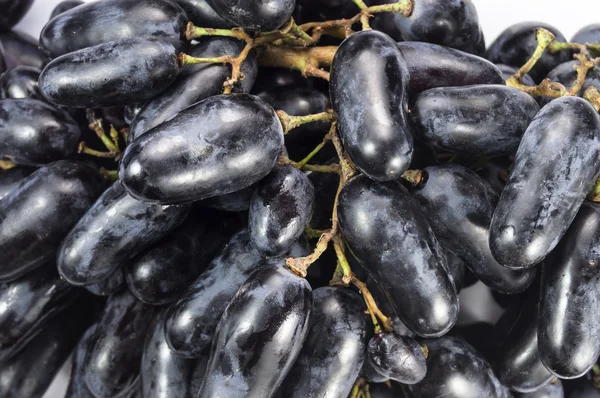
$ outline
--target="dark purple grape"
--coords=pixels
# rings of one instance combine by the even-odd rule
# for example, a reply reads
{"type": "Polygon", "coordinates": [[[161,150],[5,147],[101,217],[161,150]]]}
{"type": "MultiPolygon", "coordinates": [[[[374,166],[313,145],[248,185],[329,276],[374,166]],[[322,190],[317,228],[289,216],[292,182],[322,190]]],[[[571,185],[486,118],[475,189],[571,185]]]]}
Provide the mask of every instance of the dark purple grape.
{"type": "Polygon", "coordinates": [[[6,73],[0,79],[0,98],[5,99],[9,98],[14,99],[32,98],[33,99],[43,99],[43,98],[37,86],[37,81],[41,71],[36,68],[28,66],[16,66],[6,73]]]}
{"type": "MultiPolygon", "coordinates": [[[[166,0],[104,0],[99,2],[91,2],[62,13],[45,25],[40,36],[40,46],[53,58],[82,49],[124,38],[155,38],[171,44],[178,52],[185,48],[185,38],[184,33],[188,20],[185,11],[174,2],[166,0]]],[[[129,63],[121,58],[118,62],[129,63]]]]}
{"type": "MultiPolygon", "coordinates": [[[[402,36],[400,31],[395,21],[395,13],[391,12],[384,12],[380,13],[375,13],[370,19],[370,25],[372,29],[380,31],[388,35],[396,41],[403,41],[402,36]]],[[[368,0],[364,2],[367,6],[371,6],[388,4],[392,4],[396,2],[395,0],[368,0]]],[[[342,1],[341,3],[347,3],[343,1],[342,1]]]]}
{"type": "MultiPolygon", "coordinates": [[[[127,137],[130,142],[158,125],[171,118],[184,109],[211,96],[221,94],[224,82],[231,77],[231,67],[227,64],[199,64],[188,66],[182,69],[176,81],[166,90],[158,96],[145,103],[131,124],[127,137]]],[[[202,40],[187,52],[190,56],[199,57],[205,57],[236,56],[243,50],[244,42],[233,38],[209,37],[202,40]]],[[[236,86],[234,91],[249,92],[254,82],[257,71],[256,56],[251,52],[242,65],[241,71],[244,75],[244,79],[236,86]]]]}
{"type": "Polygon", "coordinates": [[[171,351],[165,340],[164,323],[165,310],[163,309],[156,315],[148,332],[144,345],[144,349],[141,362],[141,376],[142,396],[145,398],[171,398],[178,397],[185,398],[194,396],[196,392],[190,390],[189,380],[191,376],[195,364],[193,360],[180,357],[171,351]]]}
{"type": "MultiPolygon", "coordinates": [[[[553,33],[556,41],[562,42],[566,41],[565,37],[554,27],[544,23],[538,22],[523,22],[511,26],[502,32],[496,40],[491,44],[486,53],[486,58],[496,64],[503,64],[515,67],[520,67],[524,65],[533,54],[537,46],[536,33],[536,28],[543,28],[553,33]]],[[[570,56],[570,51],[561,51],[553,53],[546,51],[528,74],[538,83],[556,66],[569,60],[570,56]]]]}
{"type": "MultiPolygon", "coordinates": [[[[501,64],[497,64],[496,66],[502,73],[503,79],[506,80],[512,76],[517,73],[519,68],[517,67],[501,64]]],[[[522,78],[522,82],[527,86],[535,86],[536,84],[529,74],[525,74],[522,78]]]]}
{"type": "Polygon", "coordinates": [[[164,237],[184,221],[192,205],[172,205],[166,206],[139,201],[128,195],[119,182],[114,182],[79,221],[64,240],[59,250],[57,264],[61,276],[71,283],[77,285],[86,285],[100,282],[107,278],[117,269],[125,265],[134,257],[164,237]]]}
{"type": "Polygon", "coordinates": [[[295,0],[272,0],[257,2],[248,2],[240,0],[207,0],[208,5],[219,15],[234,26],[249,30],[267,32],[275,30],[283,25],[288,21],[294,9],[295,4],[295,0]]]}
{"type": "Polygon", "coordinates": [[[109,296],[116,293],[120,290],[125,287],[125,278],[123,270],[120,268],[113,272],[110,276],[103,280],[97,283],[89,285],[83,286],[87,291],[95,295],[100,296],[109,296]]]}
{"type": "Polygon", "coordinates": [[[600,119],[594,108],[586,101],[577,97],[562,97],[551,102],[540,111],[524,134],[515,158],[513,168],[507,184],[500,197],[491,222],[489,244],[495,259],[504,266],[514,268],[529,267],[538,263],[555,247],[573,220],[586,195],[600,173],[600,119]]]}
{"type": "Polygon", "coordinates": [[[512,396],[507,388],[503,386],[494,374],[490,365],[479,353],[468,344],[459,339],[451,337],[445,337],[435,340],[424,340],[423,344],[427,345],[429,352],[427,359],[427,374],[423,380],[416,384],[405,386],[404,391],[407,398],[441,397],[448,398],[508,398],[512,396]]]}
{"type": "Polygon", "coordinates": [[[396,23],[405,41],[415,41],[432,43],[442,45],[475,54],[482,54],[485,50],[485,45],[479,23],[478,15],[475,6],[471,0],[422,0],[414,2],[414,7],[411,17],[396,15],[396,23]]]}
{"type": "Polygon", "coordinates": [[[78,124],[66,111],[38,100],[25,98],[27,99],[8,99],[0,100],[0,156],[7,158],[18,164],[27,165],[42,165],[58,160],[72,157],[77,151],[77,146],[80,140],[81,134],[78,124]]]}
{"type": "Polygon", "coordinates": [[[8,31],[19,22],[31,7],[33,3],[33,0],[0,0],[0,31],[4,32],[8,31]]]}
{"type": "Polygon", "coordinates": [[[502,85],[475,85],[466,87],[447,87],[431,89],[421,93],[417,97],[411,113],[415,126],[415,131],[422,139],[443,150],[464,155],[479,156],[496,156],[515,152],[519,144],[521,137],[539,110],[539,105],[530,95],[518,89],[502,85]]]}
{"type": "Polygon", "coordinates": [[[210,6],[206,0],[175,0],[186,13],[189,19],[194,25],[206,28],[218,28],[227,29],[235,27],[235,25],[227,21],[217,14],[214,9],[210,6]]]}
{"type": "Polygon", "coordinates": [[[94,324],[88,328],[78,342],[72,357],[72,364],[70,374],[68,387],[64,398],[95,398],[87,386],[85,379],[85,371],[87,350],[95,336],[97,324],[94,324]]]}
{"type": "Polygon", "coordinates": [[[0,201],[0,281],[13,280],[36,268],[45,264],[54,259],[62,240],[93,203],[104,188],[99,173],[86,163],[71,161],[57,161],[37,170],[23,180],[19,186],[14,189],[0,201]]]}
{"type": "Polygon", "coordinates": [[[142,303],[126,290],[111,296],[108,300],[101,319],[98,323],[94,336],[89,342],[85,363],[85,381],[92,394],[98,397],[113,397],[125,395],[135,387],[139,375],[145,337],[152,321],[154,312],[153,308],[142,303]]]}
{"type": "MultiPolygon", "coordinates": [[[[532,392],[526,393],[519,393],[515,394],[515,398],[565,398],[564,390],[560,379],[554,379],[552,382],[547,384],[532,392]]],[[[576,398],[578,397],[572,396],[572,398],[576,398]]],[[[600,391],[597,395],[600,396],[600,391]]],[[[593,398],[588,396],[587,398],[593,398]]],[[[578,398],[584,398],[583,396],[578,398]]]]}
{"type": "Polygon", "coordinates": [[[394,333],[377,333],[370,339],[367,350],[367,360],[370,364],[377,372],[390,379],[406,384],[414,384],[420,382],[425,376],[427,371],[425,354],[420,345],[413,338],[406,336],[401,336],[394,333]]]}
{"type": "Polygon", "coordinates": [[[189,380],[189,390],[191,394],[190,397],[195,397],[200,388],[203,381],[205,372],[207,367],[209,358],[208,354],[194,360],[196,361],[189,380]]]}
{"type": "Polygon", "coordinates": [[[188,202],[238,191],[249,186],[265,177],[274,167],[283,149],[283,133],[281,124],[274,110],[258,97],[246,94],[215,95],[188,108],[129,145],[123,154],[119,172],[119,177],[130,194],[139,199],[164,203],[188,202]]]}
{"type": "Polygon", "coordinates": [[[140,111],[145,104],[146,103],[137,103],[132,105],[128,105],[124,107],[124,112],[123,117],[125,122],[129,125],[131,124],[134,119],[140,111]]]}
{"type": "Polygon", "coordinates": [[[4,52],[7,58],[7,66],[9,70],[18,65],[24,65],[42,69],[48,61],[47,56],[39,49],[37,40],[25,33],[17,31],[11,31],[4,33],[0,33],[0,42],[4,48],[4,52]]]}
{"type": "Polygon", "coordinates": [[[388,377],[384,376],[375,369],[370,361],[365,360],[362,368],[360,372],[360,377],[364,378],[367,382],[372,383],[383,383],[389,381],[388,377]]]}
{"type": "Polygon", "coordinates": [[[513,294],[525,290],[535,279],[535,269],[523,270],[512,270],[502,266],[493,257],[488,245],[489,227],[493,212],[499,196],[488,183],[474,172],[462,166],[454,164],[426,167],[427,178],[425,182],[414,189],[413,193],[426,215],[437,237],[445,248],[452,251],[465,261],[465,265],[485,284],[497,292],[508,294],[513,294]]]}
{"type": "Polygon", "coordinates": [[[254,194],[258,182],[238,191],[227,194],[210,197],[197,202],[199,205],[223,211],[234,212],[242,212],[249,209],[251,200],[254,194]]]}
{"type": "Polygon", "coordinates": [[[7,68],[6,57],[1,41],[0,42],[0,76],[6,72],[7,68]]]}
{"type": "MultiPolygon", "coordinates": [[[[379,308],[386,316],[391,317],[393,332],[398,335],[403,336],[414,337],[416,334],[406,327],[395,313],[391,303],[392,300],[399,300],[397,299],[391,299],[386,296],[377,282],[370,276],[367,281],[367,286],[379,308]]],[[[366,362],[364,367],[367,367],[366,362]]]]}
{"type": "Polygon", "coordinates": [[[334,57],[331,71],[330,92],[333,109],[337,116],[339,132],[349,156],[359,169],[370,178],[383,181],[398,179],[410,164],[413,150],[413,140],[409,129],[407,92],[409,79],[409,73],[401,52],[390,37],[380,32],[370,30],[353,34],[340,45],[334,57]]]}
{"type": "Polygon", "coordinates": [[[57,105],[78,108],[91,108],[117,106],[149,100],[167,89],[176,79],[179,69],[176,50],[170,43],[158,39],[136,38],[122,39],[86,48],[55,58],[43,69],[38,82],[40,91],[47,100],[57,105]]]}
{"type": "Polygon", "coordinates": [[[310,327],[307,338],[295,363],[284,381],[280,392],[280,396],[293,398],[316,397],[347,397],[349,394],[362,366],[368,335],[369,322],[364,313],[365,307],[363,300],[359,295],[348,289],[335,287],[324,287],[313,290],[313,308],[310,320],[310,327]]]}
{"type": "Polygon", "coordinates": [[[409,88],[409,98],[411,99],[421,92],[433,88],[442,87],[463,86],[479,84],[503,84],[504,80],[501,73],[496,66],[483,58],[459,50],[430,43],[412,42],[399,42],[397,44],[407,64],[410,77],[409,88]]]}
{"type": "Polygon", "coordinates": [[[446,260],[426,218],[416,202],[399,182],[380,183],[362,175],[354,178],[342,188],[339,200],[338,215],[342,234],[352,253],[376,281],[390,300],[393,310],[408,328],[422,337],[442,336],[456,323],[459,305],[457,293],[448,271],[446,260]]]}
{"type": "Polygon", "coordinates": [[[466,262],[452,252],[443,248],[442,248],[445,253],[448,265],[449,273],[455,286],[457,292],[461,291],[463,287],[463,283],[465,275],[466,262]]]}
{"type": "MultiPolygon", "coordinates": [[[[582,27],[579,31],[578,30],[575,34],[569,42],[582,44],[591,43],[596,43],[600,42],[600,24],[596,23],[582,27]]],[[[596,57],[600,55],[600,52],[592,50],[590,50],[591,54],[596,57]]]]}
{"type": "Polygon", "coordinates": [[[597,315],[600,311],[600,275],[597,268],[600,263],[600,204],[585,201],[572,224],[562,240],[545,261],[542,270],[542,288],[540,298],[539,327],[538,331],[539,349],[542,362],[557,377],[570,379],[582,376],[596,363],[600,354],[600,326],[597,315]]]}
{"type": "Polygon", "coordinates": [[[231,300],[221,318],[216,330],[210,358],[203,383],[197,397],[201,398],[224,397],[246,397],[267,398],[273,396],[292,367],[301,350],[308,333],[312,304],[311,288],[307,281],[283,267],[282,264],[267,265],[252,274],[231,300]]]}
{"type": "Polygon", "coordinates": [[[27,177],[36,170],[35,168],[29,167],[17,167],[6,170],[0,171],[0,200],[6,196],[19,185],[21,181],[27,177]]]}
{"type": "Polygon", "coordinates": [[[84,2],[80,0],[64,0],[57,4],[53,10],[49,19],[51,20],[57,16],[78,6],[84,4],[84,2]]]}

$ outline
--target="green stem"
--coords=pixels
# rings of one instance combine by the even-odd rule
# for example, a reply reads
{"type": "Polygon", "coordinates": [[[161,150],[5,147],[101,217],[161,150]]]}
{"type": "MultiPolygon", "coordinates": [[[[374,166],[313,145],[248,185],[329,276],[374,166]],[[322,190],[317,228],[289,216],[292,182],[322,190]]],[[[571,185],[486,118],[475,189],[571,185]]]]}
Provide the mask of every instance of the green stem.
{"type": "Polygon", "coordinates": [[[189,65],[201,64],[214,63],[230,63],[236,58],[229,56],[213,57],[205,58],[199,57],[195,57],[188,55],[184,53],[180,53],[177,57],[178,62],[180,67],[183,67],[189,65]]]}
{"type": "Polygon", "coordinates": [[[553,41],[555,36],[549,31],[543,28],[538,28],[536,31],[536,38],[538,43],[536,48],[534,52],[528,61],[518,70],[516,74],[507,79],[506,84],[510,86],[518,85],[522,83],[522,77],[526,74],[530,72],[537,62],[542,56],[547,48],[553,41]]]}
{"type": "Polygon", "coordinates": [[[9,160],[1,160],[0,158],[0,169],[3,170],[8,170],[15,167],[17,165],[9,160]]]}
{"type": "Polygon", "coordinates": [[[195,26],[191,21],[186,28],[186,36],[187,40],[192,40],[207,36],[213,36],[230,37],[235,38],[241,40],[246,40],[248,36],[244,31],[238,28],[230,29],[222,29],[204,28],[195,26]]]}
{"type": "Polygon", "coordinates": [[[100,167],[100,173],[103,177],[109,181],[113,182],[118,180],[118,171],[116,170],[109,170],[102,167],[101,169],[100,167]]]}
{"type": "Polygon", "coordinates": [[[328,122],[335,120],[335,116],[330,112],[324,112],[315,114],[311,114],[303,116],[292,116],[288,114],[281,110],[279,110],[275,113],[277,113],[283,128],[284,134],[286,134],[290,131],[304,124],[315,122],[323,121],[328,122]]]}
{"type": "Polygon", "coordinates": [[[329,140],[329,135],[326,135],[322,142],[309,153],[305,158],[298,162],[298,168],[303,169],[307,164],[314,156],[320,152],[320,151],[326,144],[329,140]]]}
{"type": "Polygon", "coordinates": [[[600,202],[600,179],[598,179],[595,183],[591,191],[587,196],[588,200],[592,201],[597,203],[600,202]]]}

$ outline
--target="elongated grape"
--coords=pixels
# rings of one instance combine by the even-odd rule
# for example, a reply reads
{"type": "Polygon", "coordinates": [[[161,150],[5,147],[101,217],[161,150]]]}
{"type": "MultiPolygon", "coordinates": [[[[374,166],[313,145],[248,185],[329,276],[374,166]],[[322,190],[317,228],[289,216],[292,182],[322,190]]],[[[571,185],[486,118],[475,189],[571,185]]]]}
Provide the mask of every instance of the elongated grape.
{"type": "Polygon", "coordinates": [[[116,293],[120,290],[125,287],[125,278],[123,270],[120,268],[113,272],[110,276],[103,280],[94,284],[83,286],[87,291],[95,295],[100,296],[109,296],[116,293]]]}
{"type": "Polygon", "coordinates": [[[85,163],[72,161],[57,161],[37,170],[22,181],[18,187],[14,189],[0,201],[0,280],[5,281],[15,279],[55,258],[61,242],[71,229],[94,202],[104,187],[98,172],[85,163]]]}
{"type": "Polygon", "coordinates": [[[439,339],[422,341],[429,349],[427,360],[427,373],[424,379],[419,383],[405,386],[404,391],[407,398],[437,397],[460,398],[479,398],[483,397],[494,398],[508,398],[512,396],[507,388],[503,386],[494,374],[490,365],[479,353],[468,344],[459,339],[451,337],[443,337],[439,339]]]}
{"type": "Polygon", "coordinates": [[[471,0],[423,0],[414,2],[414,10],[408,18],[397,14],[396,23],[405,41],[416,41],[433,43],[450,47],[476,54],[483,53],[485,49],[476,8],[471,0]]]}
{"type": "Polygon", "coordinates": [[[191,392],[191,396],[195,397],[200,388],[203,381],[205,372],[207,367],[209,358],[208,353],[200,358],[196,359],[196,362],[190,376],[189,385],[190,385],[189,390],[191,392]]]}
{"type": "Polygon", "coordinates": [[[157,38],[170,43],[180,52],[185,46],[184,33],[188,19],[183,9],[174,2],[166,0],[106,0],[99,2],[91,2],[60,14],[45,25],[40,36],[40,46],[53,58],[79,50],[120,39],[137,37],[150,38],[157,38]]]}
{"type": "Polygon", "coordinates": [[[35,168],[29,167],[16,167],[6,170],[0,171],[0,199],[4,198],[9,193],[19,185],[21,181],[27,177],[36,170],[35,168]]]}
{"type": "Polygon", "coordinates": [[[235,26],[250,30],[266,32],[275,30],[283,25],[288,21],[294,9],[295,4],[295,0],[270,0],[262,2],[247,2],[239,0],[207,0],[207,2],[218,15],[235,26]]]}
{"type": "MultiPolygon", "coordinates": [[[[565,393],[560,379],[554,379],[552,382],[547,384],[532,392],[519,394],[515,394],[516,398],[565,398],[565,393]]],[[[588,396],[584,397],[573,394],[568,396],[571,398],[593,398],[593,396],[588,396]]],[[[596,394],[600,394],[595,388],[596,394]]]]}
{"type": "MultiPolygon", "coordinates": [[[[377,282],[370,276],[367,281],[367,286],[378,306],[385,315],[391,317],[393,331],[398,335],[405,336],[414,337],[415,333],[413,332],[404,325],[396,314],[391,304],[391,300],[386,296],[377,282]]],[[[367,367],[366,362],[364,367],[367,367]]]]}
{"type": "Polygon", "coordinates": [[[170,235],[126,265],[125,270],[128,285],[130,290],[137,298],[146,303],[158,305],[167,304],[179,298],[210,263],[211,259],[218,253],[240,226],[240,222],[235,216],[225,213],[204,209],[199,209],[190,213],[185,222],[181,225],[170,235]]]}
{"type": "MultiPolygon", "coordinates": [[[[570,42],[583,44],[590,43],[596,43],[600,42],[600,24],[595,23],[583,27],[575,33],[570,42]]],[[[594,56],[599,56],[600,54],[597,50],[590,49],[590,53],[594,56]]]]}
{"type": "Polygon", "coordinates": [[[68,387],[64,398],[95,398],[87,386],[85,379],[85,370],[87,350],[91,345],[95,335],[97,324],[92,324],[85,332],[77,344],[73,355],[68,387]]]}
{"type": "Polygon", "coordinates": [[[206,28],[222,28],[227,29],[235,27],[235,25],[227,21],[217,14],[215,10],[210,6],[206,0],[175,0],[186,13],[189,19],[194,25],[206,28]]]}
{"type": "Polygon", "coordinates": [[[257,97],[246,94],[215,95],[188,108],[129,145],[123,154],[118,176],[130,194],[139,199],[164,203],[187,202],[238,191],[251,185],[266,176],[273,168],[283,149],[283,133],[281,125],[274,110],[257,97]]]}
{"type": "Polygon", "coordinates": [[[564,237],[544,263],[542,274],[542,289],[540,297],[539,328],[538,332],[540,356],[543,363],[552,373],[561,378],[574,378],[582,376],[595,364],[600,354],[600,326],[597,321],[597,314],[600,309],[600,293],[597,288],[600,281],[600,276],[597,271],[597,265],[600,261],[600,205],[586,201],[580,209],[574,221],[564,237]]]}
{"type": "Polygon", "coordinates": [[[38,165],[50,163],[54,161],[71,157],[76,153],[81,134],[78,124],[66,111],[35,99],[5,99],[0,101],[0,155],[10,159],[18,164],[31,165],[38,165]],[[23,134],[24,130],[28,134],[23,134]]]}
{"type": "Polygon", "coordinates": [[[383,33],[371,30],[353,34],[340,45],[334,57],[331,71],[330,92],[333,110],[337,116],[339,132],[349,156],[358,168],[369,177],[378,180],[384,181],[397,179],[408,167],[412,159],[413,141],[409,128],[407,94],[409,78],[409,73],[401,52],[391,38],[383,33]]]}
{"type": "Polygon", "coordinates": [[[192,373],[194,365],[193,360],[183,358],[171,351],[165,339],[164,327],[164,321],[165,311],[163,309],[155,316],[144,344],[144,348],[141,363],[141,376],[142,396],[145,398],[153,398],[190,397],[194,396],[195,392],[189,390],[189,379],[192,373]]]}
{"type": "Polygon", "coordinates": [[[49,20],[51,20],[57,16],[78,6],[84,4],[84,2],[80,0],[64,0],[62,1],[56,5],[51,14],[49,20]]]}
{"type": "Polygon", "coordinates": [[[16,66],[0,78],[0,98],[4,99],[8,98],[17,99],[28,98],[39,99],[43,99],[36,84],[41,71],[37,68],[26,66],[16,66]]]}
{"type": "MultiPolygon", "coordinates": [[[[146,102],[132,122],[128,135],[129,142],[170,118],[182,110],[197,102],[222,92],[224,82],[231,77],[231,67],[227,64],[198,64],[185,67],[171,86],[160,95],[146,102]]],[[[244,43],[236,39],[219,37],[209,37],[202,40],[188,51],[189,55],[203,58],[227,56],[236,57],[243,49],[244,43]]],[[[254,82],[257,71],[256,56],[251,52],[242,65],[241,70],[245,78],[233,89],[237,92],[249,92],[254,82]]]]}
{"type": "Polygon", "coordinates": [[[518,89],[502,85],[474,85],[466,87],[447,87],[430,89],[418,95],[411,110],[411,116],[415,124],[415,131],[422,139],[436,147],[450,152],[475,156],[496,156],[515,152],[519,144],[521,137],[539,110],[539,105],[530,95],[518,89]]]}
{"type": "Polygon", "coordinates": [[[214,196],[197,202],[199,205],[224,211],[235,212],[241,212],[249,209],[251,200],[254,194],[258,182],[240,190],[222,195],[214,196]]]}
{"type": "Polygon", "coordinates": [[[31,7],[33,3],[33,0],[2,0],[0,3],[0,8],[1,12],[0,19],[0,31],[8,31],[15,25],[19,22],[31,7]]]}
{"type": "Polygon", "coordinates": [[[377,282],[389,299],[396,314],[409,329],[423,337],[440,336],[446,333],[456,322],[459,306],[457,293],[448,271],[446,260],[427,220],[416,202],[399,182],[382,183],[371,180],[365,176],[358,176],[345,185],[340,194],[338,212],[341,231],[352,253],[377,282]]]}
{"type": "Polygon", "coordinates": [[[498,200],[498,195],[488,183],[472,171],[460,165],[449,164],[424,168],[427,175],[427,181],[412,192],[427,216],[431,225],[442,245],[462,258],[470,269],[481,281],[494,290],[506,294],[518,293],[526,289],[532,282],[535,276],[535,269],[525,270],[512,270],[504,267],[495,260],[488,246],[489,228],[495,206],[498,200]]]}
{"type": "Polygon", "coordinates": [[[406,62],[410,77],[409,86],[409,99],[423,91],[433,88],[440,87],[463,86],[479,84],[503,84],[504,80],[500,70],[490,62],[483,58],[455,49],[431,43],[413,42],[401,42],[396,43],[406,62]]]}
{"type": "Polygon", "coordinates": [[[18,65],[23,65],[35,67],[39,69],[43,68],[48,61],[47,57],[38,47],[38,41],[32,37],[25,33],[17,31],[12,31],[4,33],[0,33],[0,42],[4,49],[5,54],[7,57],[7,65],[9,69],[18,65]]]}
{"type": "Polygon", "coordinates": [[[50,102],[60,106],[79,108],[92,108],[122,105],[149,100],[162,92],[174,82],[179,71],[176,50],[170,43],[157,39],[135,38],[126,38],[86,48],[55,58],[43,69],[38,82],[41,93],[50,102]]]}
{"type": "MultiPolygon", "coordinates": [[[[544,23],[538,22],[523,22],[511,26],[502,32],[494,42],[488,48],[485,56],[490,61],[497,64],[503,64],[516,67],[522,67],[533,54],[537,46],[536,33],[536,28],[543,28],[549,31],[555,35],[555,40],[561,42],[566,42],[565,37],[554,27],[544,23]]],[[[568,51],[559,51],[554,53],[546,51],[536,63],[528,74],[538,83],[548,74],[548,72],[558,65],[569,60],[570,55],[568,51]]]]}
{"type": "Polygon", "coordinates": [[[600,119],[594,108],[586,101],[577,97],[564,97],[552,101],[541,110],[527,129],[516,154],[512,171],[506,186],[502,193],[491,222],[489,244],[495,259],[505,266],[515,268],[528,267],[540,262],[557,244],[573,220],[586,195],[600,172],[600,119]]]}
{"type": "Polygon", "coordinates": [[[57,264],[62,277],[74,285],[84,285],[97,283],[107,278],[131,259],[162,238],[183,222],[191,207],[190,205],[164,205],[142,202],[128,195],[119,182],[115,182],[110,188],[106,190],[66,237],[59,250],[57,264]]]}
{"type": "Polygon", "coordinates": [[[98,323],[94,338],[90,340],[85,368],[85,381],[92,394],[98,397],[114,397],[124,395],[134,388],[139,374],[144,342],[146,332],[151,324],[154,311],[152,307],[144,304],[136,299],[132,294],[126,290],[110,297],[106,304],[102,317],[98,323]]]}
{"type": "Polygon", "coordinates": [[[314,397],[344,397],[348,396],[363,364],[368,335],[368,320],[364,314],[365,306],[362,298],[355,293],[348,289],[333,287],[323,287],[314,290],[312,294],[313,300],[313,307],[308,335],[299,356],[282,385],[280,395],[293,398],[314,397]]]}
{"type": "Polygon", "coordinates": [[[307,281],[283,267],[281,260],[281,264],[268,265],[253,273],[240,288],[226,308],[218,324],[204,381],[198,394],[198,398],[227,397],[269,398],[277,391],[299,354],[309,330],[309,323],[312,307],[311,288],[307,281]]]}
{"type": "Polygon", "coordinates": [[[369,342],[367,350],[367,360],[375,370],[387,378],[395,380],[404,384],[414,384],[419,382],[425,377],[426,371],[426,358],[423,350],[419,344],[411,337],[397,335],[393,333],[376,333],[369,342]]]}

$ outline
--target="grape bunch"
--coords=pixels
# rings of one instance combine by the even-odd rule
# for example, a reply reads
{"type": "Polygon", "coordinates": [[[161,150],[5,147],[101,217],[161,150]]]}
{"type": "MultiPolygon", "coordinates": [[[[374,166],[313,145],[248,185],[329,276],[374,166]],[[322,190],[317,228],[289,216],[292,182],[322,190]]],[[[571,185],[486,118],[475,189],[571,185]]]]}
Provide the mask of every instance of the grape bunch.
{"type": "Polygon", "coordinates": [[[36,40],[12,28],[34,4],[34,0],[0,0],[0,397],[42,397],[68,357],[72,358],[66,397],[221,398],[386,398],[600,397],[600,25],[585,26],[569,42],[555,27],[531,21],[509,27],[487,47],[472,0],[130,0],[62,1],[36,40]],[[473,305],[460,290],[476,283],[490,295],[502,314],[494,324],[457,322],[473,305]]]}

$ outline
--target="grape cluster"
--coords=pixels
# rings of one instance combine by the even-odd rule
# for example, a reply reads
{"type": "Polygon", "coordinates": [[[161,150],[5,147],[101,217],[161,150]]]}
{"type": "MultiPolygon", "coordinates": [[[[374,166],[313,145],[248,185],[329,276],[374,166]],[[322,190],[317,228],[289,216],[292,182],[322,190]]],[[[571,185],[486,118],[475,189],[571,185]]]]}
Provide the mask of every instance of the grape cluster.
{"type": "Polygon", "coordinates": [[[600,397],[600,56],[600,25],[585,26],[569,43],[554,27],[532,21],[511,26],[487,47],[472,0],[129,0],[63,1],[53,12],[38,41],[12,29],[35,2],[31,0],[0,0],[0,397],[41,397],[73,351],[66,397],[222,398],[315,397],[409,398],[600,397]],[[503,310],[497,323],[456,324],[462,312],[473,305],[460,294],[463,288],[480,282],[503,310]]]}

